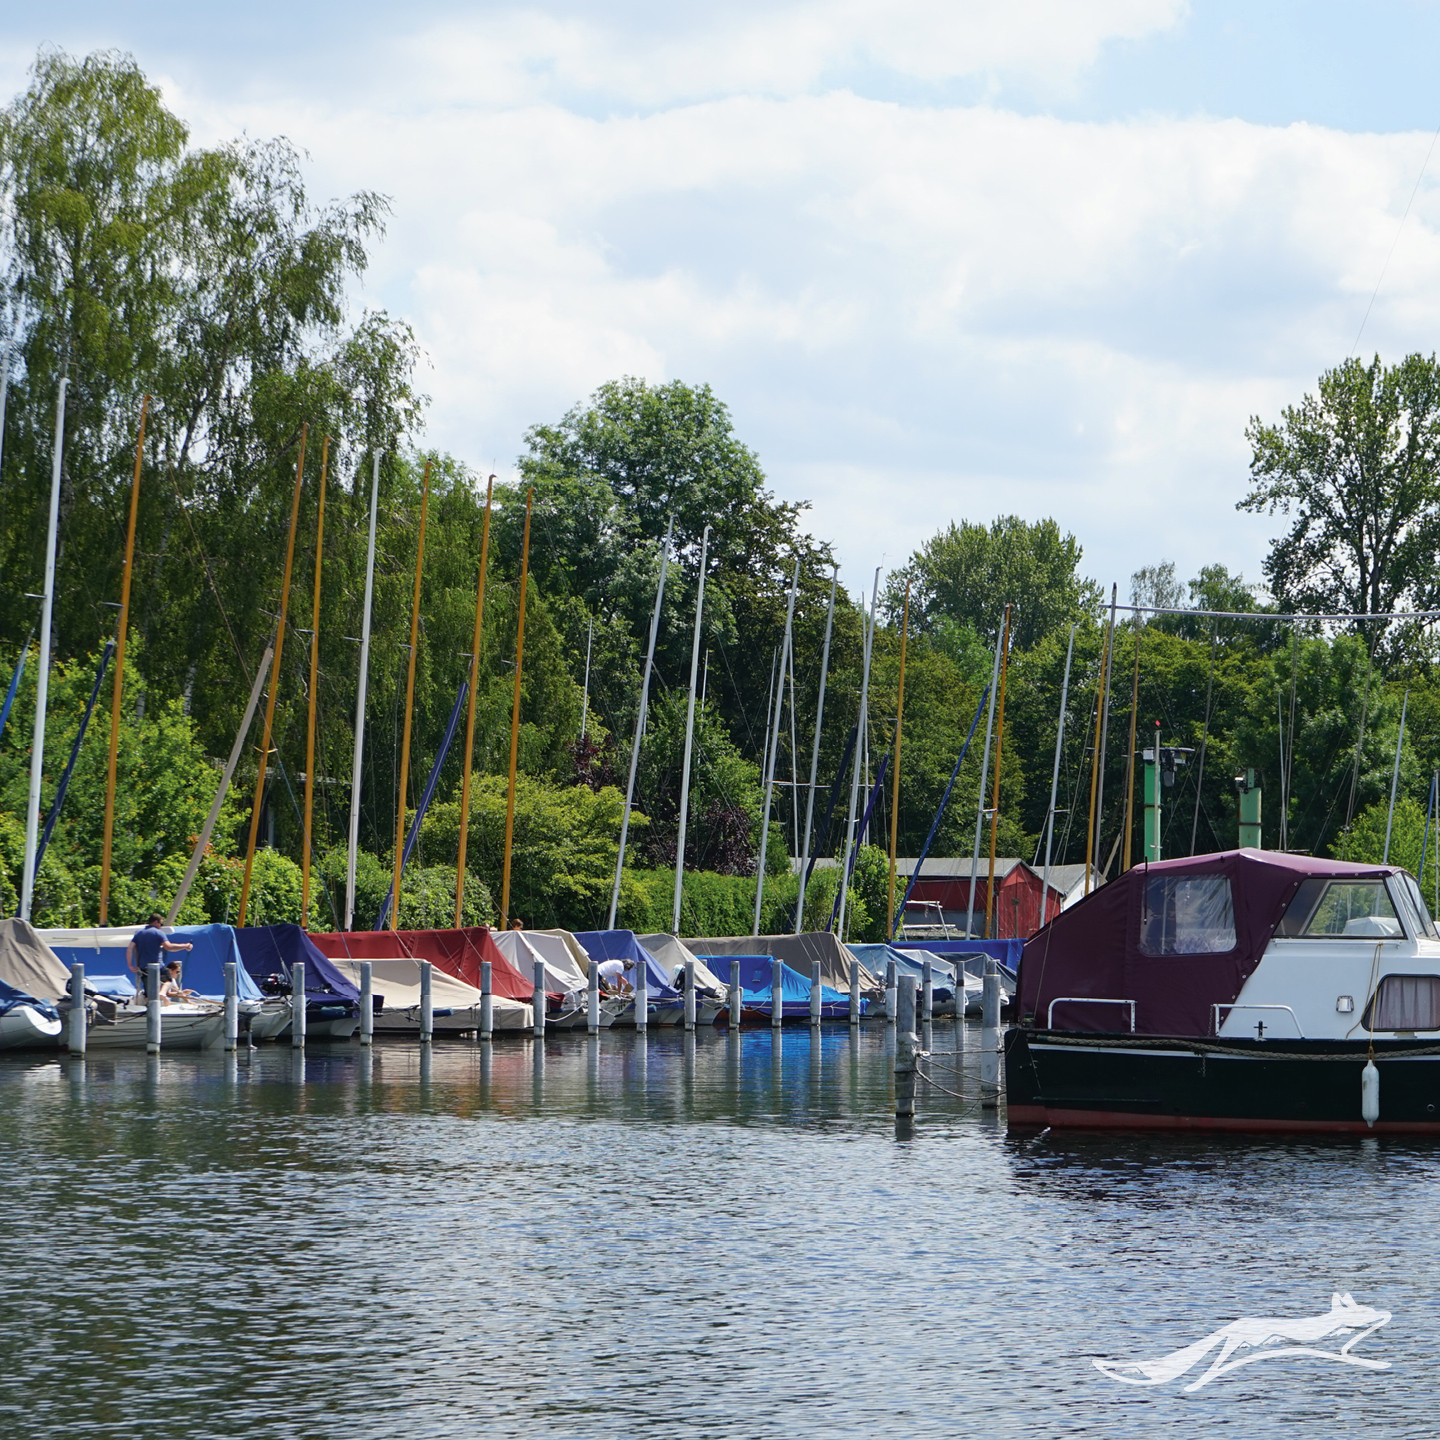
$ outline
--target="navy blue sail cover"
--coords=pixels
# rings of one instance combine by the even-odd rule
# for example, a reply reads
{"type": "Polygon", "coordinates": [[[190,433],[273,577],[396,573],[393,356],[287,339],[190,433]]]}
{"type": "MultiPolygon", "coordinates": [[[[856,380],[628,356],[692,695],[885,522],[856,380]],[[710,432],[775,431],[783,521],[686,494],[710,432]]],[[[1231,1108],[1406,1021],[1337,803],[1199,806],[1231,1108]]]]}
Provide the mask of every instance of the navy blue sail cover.
{"type": "Polygon", "coordinates": [[[246,927],[235,932],[243,965],[253,979],[260,982],[271,976],[281,976],[288,982],[292,965],[301,962],[305,967],[305,986],[307,1002],[314,1003],[334,1002],[337,998],[353,1004],[359,1001],[359,989],[321,951],[298,924],[288,923],[268,926],[246,927]]]}
{"type": "Polygon", "coordinates": [[[51,1002],[31,996],[0,979],[0,1016],[19,1006],[29,1006],[48,1019],[57,1021],[60,1017],[58,1010],[51,1002]]]}
{"type": "MultiPolygon", "coordinates": [[[[680,992],[671,985],[668,972],[637,939],[633,931],[625,930],[607,930],[609,931],[575,932],[575,938],[592,961],[598,962],[613,959],[634,961],[637,967],[643,963],[646,970],[646,983],[648,995],[652,998],[664,999],[678,996],[680,992]]],[[[634,976],[626,976],[632,984],[634,976]]]]}

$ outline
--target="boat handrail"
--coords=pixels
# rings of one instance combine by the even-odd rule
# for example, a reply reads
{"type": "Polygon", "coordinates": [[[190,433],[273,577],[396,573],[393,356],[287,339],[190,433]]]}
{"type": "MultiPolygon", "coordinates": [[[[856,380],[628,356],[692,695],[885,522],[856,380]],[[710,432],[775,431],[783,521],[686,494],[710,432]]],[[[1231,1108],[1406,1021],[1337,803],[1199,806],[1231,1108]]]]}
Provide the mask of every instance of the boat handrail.
{"type": "Polygon", "coordinates": [[[1097,997],[1056,997],[1050,1002],[1047,1012],[1047,1029],[1053,1029],[1053,1012],[1055,1005],[1062,1003],[1088,1003],[1124,1005],[1129,1007],[1129,1031],[1134,1034],[1136,1023],[1136,1002],[1128,999],[1097,997]]]}
{"type": "Polygon", "coordinates": [[[1243,1004],[1232,1002],[1211,1004],[1214,1034],[1219,1037],[1221,1022],[1219,1012],[1223,1009],[1231,1011],[1238,1009],[1243,1010],[1271,1010],[1284,1011],[1289,1014],[1296,1030],[1296,1038],[1306,1038],[1293,1009],[1289,1005],[1279,1004],[1243,1004]]]}

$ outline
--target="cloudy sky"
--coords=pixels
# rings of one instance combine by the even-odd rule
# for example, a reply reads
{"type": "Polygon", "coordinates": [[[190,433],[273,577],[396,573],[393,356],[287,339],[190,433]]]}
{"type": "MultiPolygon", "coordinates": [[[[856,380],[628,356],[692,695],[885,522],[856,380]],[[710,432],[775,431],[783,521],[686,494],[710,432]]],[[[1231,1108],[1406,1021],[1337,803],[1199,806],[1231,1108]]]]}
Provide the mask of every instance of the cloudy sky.
{"type": "Polygon", "coordinates": [[[1355,348],[1390,359],[1435,348],[1440,299],[1440,154],[1423,171],[1439,121],[1440,5],[1429,0],[1266,0],[813,0],[496,4],[252,1],[242,7],[62,2],[0,17],[0,82],[13,94],[39,44],[130,50],[203,142],[284,133],[309,153],[317,198],[373,187],[392,197],[394,221],[356,302],[409,318],[429,356],[430,440],[482,468],[510,469],[528,424],[555,419],[605,380],[626,374],[711,382],[782,496],[812,501],[812,530],[834,541],[852,589],[951,520],[1054,516],[1083,542],[1086,569],[1105,584],[1165,557],[1186,577],[1215,560],[1254,579],[1278,521],[1234,512],[1246,486],[1248,417],[1274,417],[1355,348]]]}

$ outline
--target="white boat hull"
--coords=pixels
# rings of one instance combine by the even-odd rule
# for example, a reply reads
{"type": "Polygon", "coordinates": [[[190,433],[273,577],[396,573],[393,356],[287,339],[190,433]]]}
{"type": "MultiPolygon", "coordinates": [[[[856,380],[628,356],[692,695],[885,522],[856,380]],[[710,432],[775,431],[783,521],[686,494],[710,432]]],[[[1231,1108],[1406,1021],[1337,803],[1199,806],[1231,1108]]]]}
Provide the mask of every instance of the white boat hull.
{"type": "Polygon", "coordinates": [[[0,1050],[17,1049],[55,1049],[59,1044],[63,1029],[63,1021],[49,1019],[28,1005],[19,1004],[0,1016],[0,1050]]]}
{"type": "MultiPolygon", "coordinates": [[[[161,1050],[206,1050],[221,1045],[224,1033],[224,1008],[173,1006],[161,1010],[161,1050]]],[[[147,1045],[147,1015],[144,1009],[117,1009],[113,1023],[92,1017],[86,1040],[87,1050],[114,1049],[145,1049],[147,1045]]]]}

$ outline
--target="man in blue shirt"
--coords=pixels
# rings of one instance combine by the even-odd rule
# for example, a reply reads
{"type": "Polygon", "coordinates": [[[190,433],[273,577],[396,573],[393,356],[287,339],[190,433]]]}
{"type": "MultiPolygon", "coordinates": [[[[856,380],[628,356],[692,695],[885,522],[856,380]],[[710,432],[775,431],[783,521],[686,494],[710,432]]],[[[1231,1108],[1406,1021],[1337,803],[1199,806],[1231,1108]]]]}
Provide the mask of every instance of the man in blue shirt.
{"type": "Polygon", "coordinates": [[[175,943],[166,938],[163,931],[164,917],[158,913],[153,913],[149,918],[145,927],[135,933],[127,949],[127,965],[134,975],[137,997],[145,997],[147,966],[152,963],[159,963],[162,952],[191,951],[194,946],[188,942],[175,943]]]}

